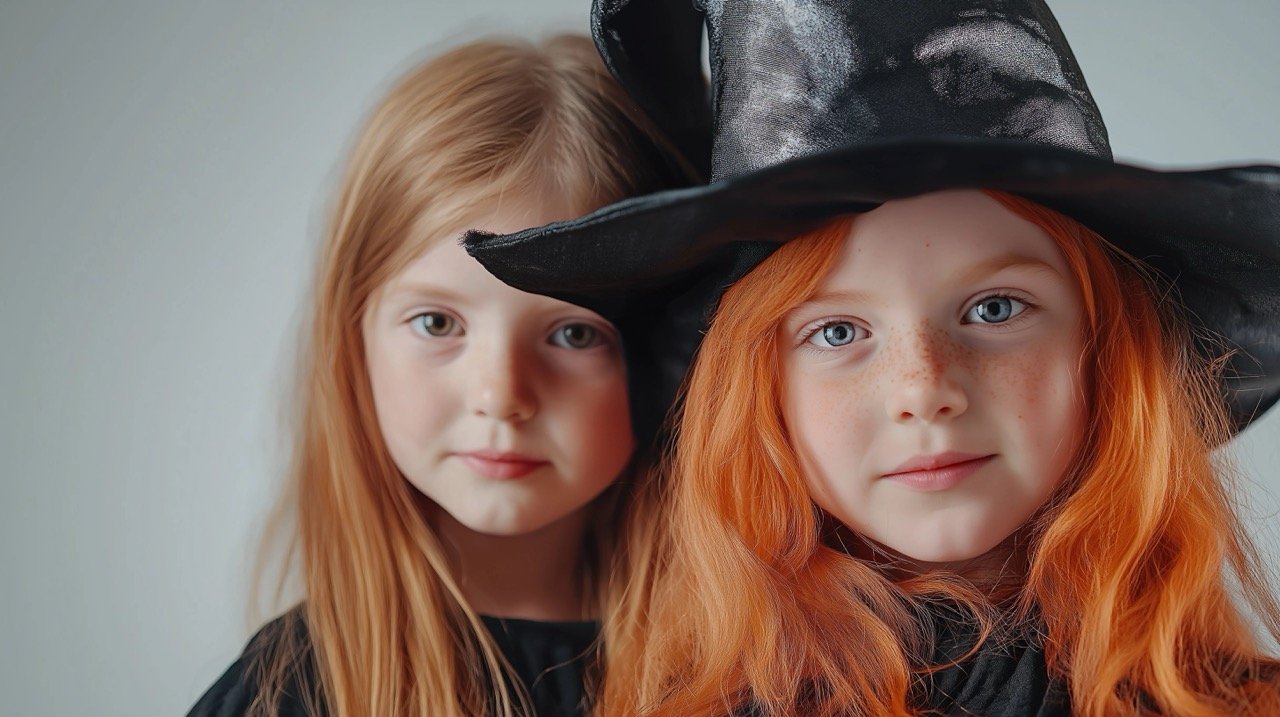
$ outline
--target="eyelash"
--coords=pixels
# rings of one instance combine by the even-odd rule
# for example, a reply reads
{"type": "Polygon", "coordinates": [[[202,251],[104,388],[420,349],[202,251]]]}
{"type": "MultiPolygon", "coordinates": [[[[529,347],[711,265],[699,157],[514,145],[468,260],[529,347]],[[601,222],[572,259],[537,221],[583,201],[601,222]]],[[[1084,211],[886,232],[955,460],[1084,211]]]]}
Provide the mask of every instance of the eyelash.
{"type": "Polygon", "coordinates": [[[613,332],[591,321],[579,320],[569,320],[556,326],[548,338],[548,342],[555,346],[573,351],[585,351],[615,345],[616,341],[613,332]],[[594,333],[594,340],[589,346],[579,347],[563,346],[554,339],[567,329],[575,326],[586,327],[594,333]]]}
{"type": "Polygon", "coordinates": [[[802,332],[799,343],[799,348],[816,352],[822,353],[840,350],[848,346],[830,347],[824,347],[813,344],[811,340],[826,328],[839,324],[847,323],[855,326],[855,330],[859,329],[869,334],[869,330],[848,319],[834,317],[821,320],[809,330],[802,332]]]}
{"type": "Polygon", "coordinates": [[[409,318],[408,322],[412,330],[421,337],[426,338],[439,339],[453,337],[454,332],[461,329],[461,322],[459,318],[445,311],[429,310],[417,312],[409,318]],[[428,316],[440,316],[445,318],[452,322],[452,329],[449,334],[440,335],[432,334],[424,329],[419,329],[420,320],[428,316]]]}
{"type": "Polygon", "coordinates": [[[966,303],[961,314],[962,323],[981,326],[985,329],[998,332],[1010,330],[1014,327],[1019,325],[1033,312],[1040,307],[1020,293],[1004,289],[981,295],[966,303]],[[998,298],[1010,299],[1024,305],[1024,309],[1015,316],[1006,321],[994,324],[981,322],[963,322],[963,318],[978,305],[983,302],[998,298]]]}
{"type": "MultiPolygon", "coordinates": [[[[612,331],[593,322],[585,320],[568,320],[555,326],[547,338],[548,344],[569,350],[583,351],[606,346],[616,345],[617,339],[612,331]],[[556,338],[566,329],[575,326],[583,326],[594,332],[594,340],[590,346],[578,347],[565,346],[557,342],[556,338]]],[[[447,311],[430,310],[417,312],[409,318],[408,322],[412,330],[421,338],[435,339],[454,338],[467,335],[460,319],[447,311]],[[428,316],[441,316],[453,322],[449,333],[438,335],[418,328],[420,320],[428,316]]]]}
{"type": "MultiPolygon", "coordinates": [[[[1009,290],[996,290],[989,293],[983,294],[966,303],[960,315],[962,319],[979,304],[992,299],[1003,298],[1012,300],[1022,304],[1025,308],[1015,316],[1004,322],[993,324],[978,322],[961,322],[967,325],[979,325],[988,330],[1000,332],[1021,324],[1028,315],[1039,308],[1038,304],[1031,301],[1022,294],[1009,290]]],[[[814,345],[811,339],[826,328],[838,324],[848,323],[870,334],[869,330],[846,318],[831,317],[823,319],[801,334],[798,346],[803,349],[818,352],[836,351],[847,347],[848,345],[837,347],[822,347],[814,345]]]]}

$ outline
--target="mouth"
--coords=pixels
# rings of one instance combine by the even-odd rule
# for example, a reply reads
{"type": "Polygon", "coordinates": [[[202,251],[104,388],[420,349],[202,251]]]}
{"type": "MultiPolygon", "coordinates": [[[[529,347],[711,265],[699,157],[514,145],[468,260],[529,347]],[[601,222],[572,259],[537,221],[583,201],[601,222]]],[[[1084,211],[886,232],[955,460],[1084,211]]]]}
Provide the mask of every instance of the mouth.
{"type": "Polygon", "coordinates": [[[918,456],[904,463],[882,477],[917,490],[929,492],[947,490],[959,484],[994,459],[996,454],[979,455],[956,452],[947,452],[938,454],[918,456]]]}
{"type": "Polygon", "coordinates": [[[479,451],[461,452],[453,454],[475,472],[485,477],[504,480],[519,479],[551,464],[546,459],[521,453],[489,450],[477,450],[479,451]]]}

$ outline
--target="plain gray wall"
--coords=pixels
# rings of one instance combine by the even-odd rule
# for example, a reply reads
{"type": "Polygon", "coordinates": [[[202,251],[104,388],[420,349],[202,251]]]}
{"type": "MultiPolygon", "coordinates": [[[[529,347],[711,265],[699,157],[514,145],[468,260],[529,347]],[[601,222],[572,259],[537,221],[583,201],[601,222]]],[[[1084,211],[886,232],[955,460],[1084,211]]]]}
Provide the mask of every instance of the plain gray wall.
{"type": "MultiPolygon", "coordinates": [[[[0,5],[0,474],[0,569],[0,713],[7,715],[181,715],[235,656],[249,634],[247,580],[259,527],[279,482],[286,451],[279,421],[304,289],[340,162],[362,116],[397,74],[441,47],[486,34],[587,30],[587,0],[339,3],[335,2],[101,3],[33,0],[0,5]]],[[[1055,8],[1105,116],[1118,157],[1163,165],[1280,161],[1279,2],[1254,1],[1064,0],[1055,8]]],[[[1275,562],[1280,417],[1277,411],[1234,443],[1248,472],[1252,520],[1275,562]]]]}

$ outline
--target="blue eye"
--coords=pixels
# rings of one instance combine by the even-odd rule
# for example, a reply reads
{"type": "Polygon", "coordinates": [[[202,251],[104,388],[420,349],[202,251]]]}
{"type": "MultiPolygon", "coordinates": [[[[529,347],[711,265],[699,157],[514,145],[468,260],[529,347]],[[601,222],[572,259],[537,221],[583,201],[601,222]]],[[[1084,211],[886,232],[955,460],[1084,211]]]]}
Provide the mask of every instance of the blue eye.
{"type": "Polygon", "coordinates": [[[604,333],[599,329],[589,324],[583,323],[570,323],[556,329],[550,338],[551,343],[562,348],[582,350],[594,347],[603,344],[605,340],[604,333]]]}
{"type": "Polygon", "coordinates": [[[458,326],[458,322],[454,317],[438,312],[425,312],[414,316],[411,320],[412,327],[420,334],[433,337],[444,337],[456,333],[458,326]]]}
{"type": "Polygon", "coordinates": [[[833,321],[821,326],[808,336],[806,342],[825,348],[838,348],[847,345],[860,338],[864,338],[870,333],[850,321],[833,321]]]}
{"type": "Polygon", "coordinates": [[[1006,322],[1022,313],[1029,305],[1010,296],[993,295],[981,299],[972,306],[964,315],[964,320],[969,323],[997,324],[1006,322]]]}

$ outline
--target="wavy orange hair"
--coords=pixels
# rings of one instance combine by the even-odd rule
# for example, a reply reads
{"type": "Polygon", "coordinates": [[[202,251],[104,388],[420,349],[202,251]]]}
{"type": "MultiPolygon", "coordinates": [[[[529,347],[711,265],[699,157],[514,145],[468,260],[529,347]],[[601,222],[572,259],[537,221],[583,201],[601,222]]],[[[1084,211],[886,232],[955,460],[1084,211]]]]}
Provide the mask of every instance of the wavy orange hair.
{"type": "MultiPolygon", "coordinates": [[[[467,605],[445,552],[424,517],[420,497],[394,466],[378,430],[360,329],[362,313],[379,287],[433,243],[457,239],[445,233],[475,221],[507,193],[550,195],[583,213],[623,197],[692,181],[694,174],[612,80],[587,37],[560,36],[541,44],[484,40],[459,47],[410,71],[380,102],[357,139],[325,239],[299,369],[297,434],[288,491],[269,525],[258,581],[283,547],[276,602],[295,566],[305,602],[287,614],[283,638],[253,666],[261,688],[250,712],[270,715],[283,689],[309,661],[321,681],[302,700],[336,717],[363,715],[509,715],[526,711],[525,696],[493,688],[504,681],[519,686],[476,613],[467,605]],[[297,621],[304,622],[311,644],[302,641],[297,621]]],[[[587,540],[590,601],[605,618],[605,662],[615,613],[622,611],[632,564],[645,564],[652,524],[644,472],[639,470],[599,501],[597,522],[587,540]]]]}
{"type": "Polygon", "coordinates": [[[811,296],[832,265],[855,220],[841,218],[786,245],[725,293],[687,383],[674,456],[668,463],[670,532],[662,576],[654,588],[642,648],[614,660],[607,680],[631,682],[630,693],[606,691],[609,715],[722,715],[747,706],[768,715],[904,715],[919,712],[919,690],[927,689],[933,629],[921,620],[930,601],[941,596],[966,607],[984,640],[994,621],[1044,620],[1049,671],[1069,684],[1074,712],[1085,715],[1133,714],[1152,709],[1179,715],[1280,714],[1275,662],[1265,656],[1231,597],[1221,566],[1228,565],[1249,603],[1273,636],[1280,635],[1280,612],[1266,585],[1257,555],[1234,512],[1226,470],[1215,470],[1210,450],[1230,435],[1217,379],[1220,362],[1204,362],[1193,353],[1190,332],[1140,267],[1077,222],[1022,198],[991,192],[996,201],[1045,230],[1064,253],[1084,297],[1089,430],[1070,475],[1056,498],[1018,535],[1027,555],[1015,564],[1013,599],[997,600],[991,586],[977,586],[955,575],[893,576],[843,549],[810,499],[781,415],[778,328],[781,317],[811,296]]]}

